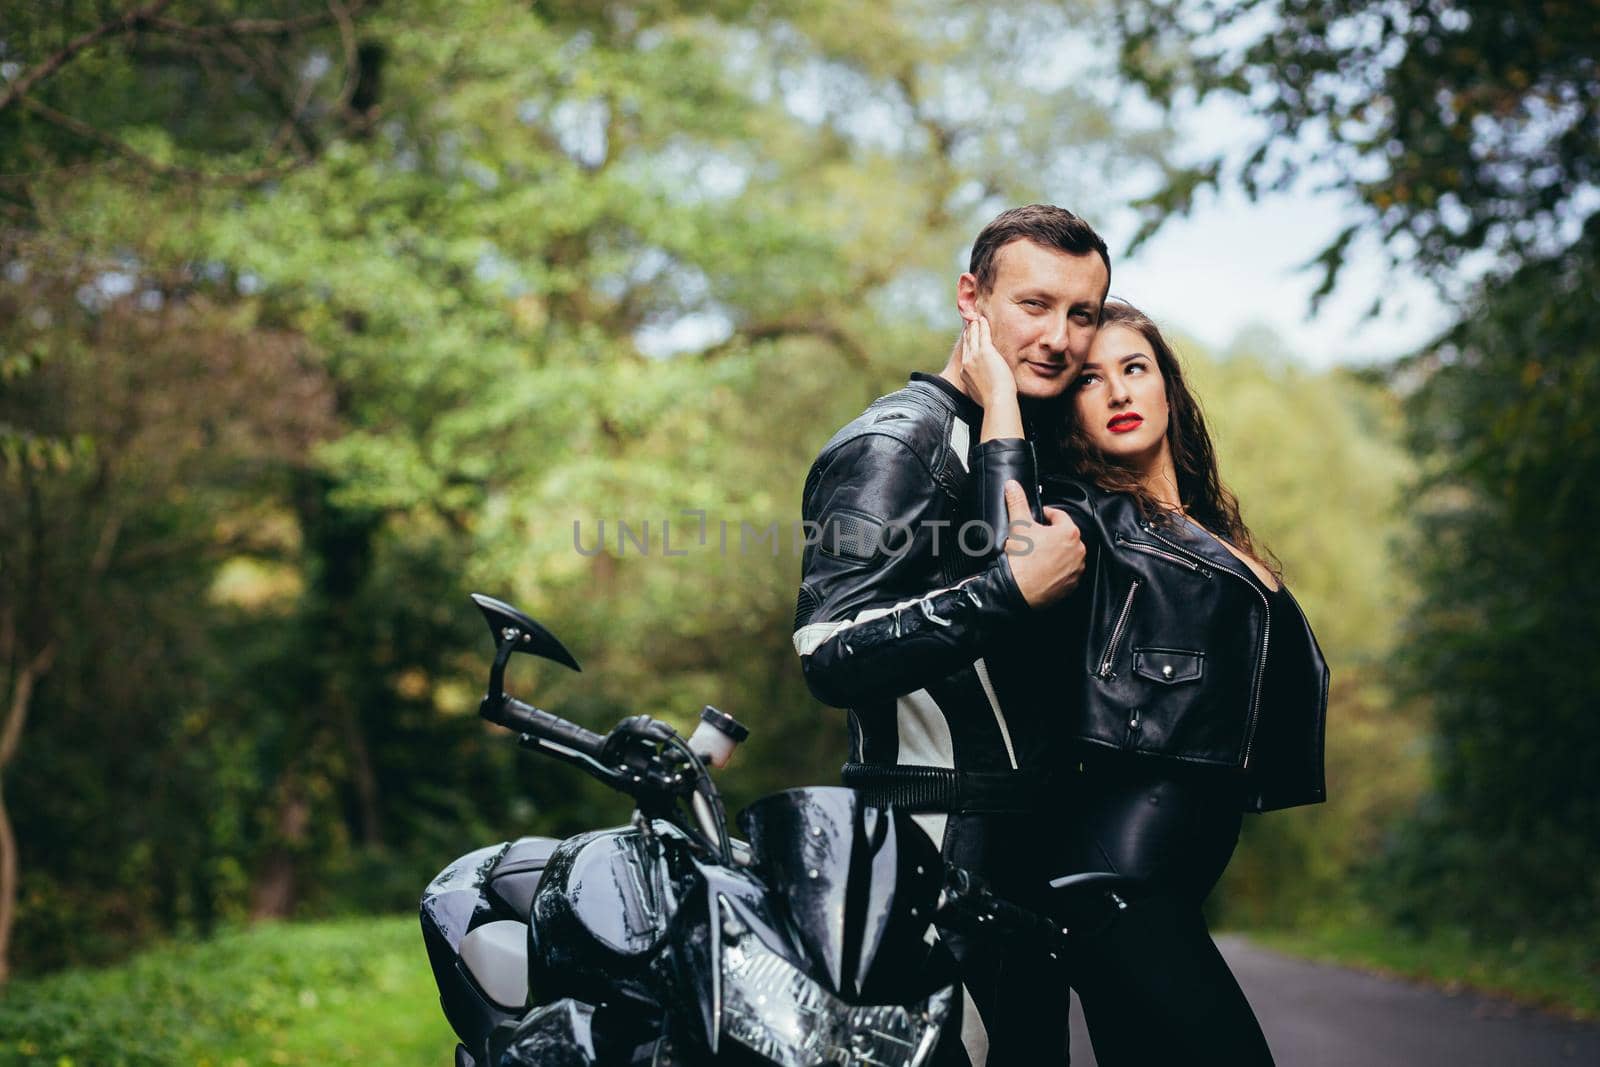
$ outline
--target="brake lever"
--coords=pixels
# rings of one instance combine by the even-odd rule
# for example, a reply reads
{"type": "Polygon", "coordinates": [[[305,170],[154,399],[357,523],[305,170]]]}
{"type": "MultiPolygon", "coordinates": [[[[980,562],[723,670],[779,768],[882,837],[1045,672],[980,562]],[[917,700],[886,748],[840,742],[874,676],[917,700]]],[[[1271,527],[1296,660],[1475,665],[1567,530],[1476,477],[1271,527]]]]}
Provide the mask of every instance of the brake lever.
{"type": "Polygon", "coordinates": [[[660,746],[675,736],[675,732],[669,725],[644,715],[624,717],[606,736],[600,754],[601,762],[623,766],[636,773],[645,770],[660,746]]]}
{"type": "Polygon", "coordinates": [[[571,759],[559,749],[541,743],[538,738],[525,736],[523,744],[538,747],[568,762],[580,762],[594,775],[611,787],[634,797],[642,803],[664,796],[686,796],[696,791],[696,777],[688,772],[692,766],[669,742],[678,736],[671,726],[645,715],[625,717],[600,740],[594,758],[571,759]]]}
{"type": "Polygon", "coordinates": [[[962,933],[1025,939],[1037,945],[1042,940],[1051,959],[1059,958],[1067,946],[1067,931],[1048,916],[996,896],[982,878],[966,869],[951,865],[946,868],[945,882],[934,918],[934,924],[962,933]]]}

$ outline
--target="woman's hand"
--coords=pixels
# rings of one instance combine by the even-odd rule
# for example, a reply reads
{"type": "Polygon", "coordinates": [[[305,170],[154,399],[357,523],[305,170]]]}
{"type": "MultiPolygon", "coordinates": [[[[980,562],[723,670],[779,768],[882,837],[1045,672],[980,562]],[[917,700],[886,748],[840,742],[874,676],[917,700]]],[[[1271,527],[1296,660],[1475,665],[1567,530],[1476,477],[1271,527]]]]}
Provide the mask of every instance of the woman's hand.
{"type": "Polygon", "coordinates": [[[961,337],[961,374],[963,387],[985,410],[979,439],[986,441],[1004,438],[1020,438],[1024,436],[1014,374],[1010,366],[994,346],[987,317],[976,315],[967,321],[961,337]]]}
{"type": "Polygon", "coordinates": [[[1002,399],[1008,394],[1014,398],[1016,394],[1016,383],[1012,370],[993,344],[989,324],[985,316],[978,314],[966,321],[961,338],[961,375],[964,388],[978,403],[987,409],[993,400],[1002,399]]]}

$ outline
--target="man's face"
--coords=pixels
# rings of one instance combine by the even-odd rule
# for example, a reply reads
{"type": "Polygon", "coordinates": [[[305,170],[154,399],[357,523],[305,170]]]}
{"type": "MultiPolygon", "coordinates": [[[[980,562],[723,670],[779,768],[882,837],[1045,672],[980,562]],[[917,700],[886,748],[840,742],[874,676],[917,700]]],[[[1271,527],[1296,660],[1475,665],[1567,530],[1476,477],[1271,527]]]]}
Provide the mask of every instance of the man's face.
{"type": "Polygon", "coordinates": [[[1058,397],[1067,389],[1094,340],[1108,281],[1108,269],[1098,253],[1069,254],[1020,237],[1002,246],[997,253],[994,285],[990,291],[979,293],[974,275],[964,273],[958,283],[958,305],[964,313],[975,310],[988,318],[995,347],[1014,372],[1019,397],[1046,399],[1058,397]]]}

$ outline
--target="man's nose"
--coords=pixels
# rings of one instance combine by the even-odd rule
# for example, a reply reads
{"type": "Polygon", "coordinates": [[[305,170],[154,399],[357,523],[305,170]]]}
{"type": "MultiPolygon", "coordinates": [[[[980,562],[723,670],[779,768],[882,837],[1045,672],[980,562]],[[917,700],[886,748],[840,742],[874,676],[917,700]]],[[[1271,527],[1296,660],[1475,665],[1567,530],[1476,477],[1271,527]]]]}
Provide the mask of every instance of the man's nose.
{"type": "Polygon", "coordinates": [[[1070,361],[1074,354],[1071,349],[1071,325],[1065,310],[1052,314],[1040,339],[1041,345],[1053,354],[1062,356],[1070,361]]]}

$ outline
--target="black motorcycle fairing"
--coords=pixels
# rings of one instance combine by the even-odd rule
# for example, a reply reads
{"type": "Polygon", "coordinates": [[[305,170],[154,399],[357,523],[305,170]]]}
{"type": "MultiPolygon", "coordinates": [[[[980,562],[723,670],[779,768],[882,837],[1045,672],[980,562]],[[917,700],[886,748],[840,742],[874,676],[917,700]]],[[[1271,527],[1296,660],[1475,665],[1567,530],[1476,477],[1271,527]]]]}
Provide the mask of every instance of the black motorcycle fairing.
{"type": "Polygon", "coordinates": [[[594,1009],[591,1005],[565,997],[530,1012],[515,1029],[508,1044],[495,1060],[497,1067],[592,1067],[599,1062],[595,1039],[594,1009]]]}
{"type": "Polygon", "coordinates": [[[666,920],[675,904],[668,887],[658,884],[651,871],[659,869],[660,838],[633,825],[582,834],[561,843],[551,857],[534,898],[530,918],[529,982],[532,1001],[545,1003],[569,996],[593,1003],[620,995],[648,1005],[656,1002],[649,965],[664,935],[666,920]]]}
{"type": "Polygon", "coordinates": [[[746,923],[740,910],[728,897],[718,894],[720,949],[721,1035],[718,1062],[742,1049],[763,1062],[788,1067],[817,1067],[823,1065],[926,1067],[940,1037],[957,1017],[952,1010],[960,1003],[956,983],[946,984],[914,1002],[867,1005],[849,1004],[776,951],[746,923]]]}
{"type": "Polygon", "coordinates": [[[699,1011],[705,1044],[715,1052],[719,1051],[723,1024],[722,952],[723,926],[722,916],[731,908],[743,926],[772,951],[821,983],[827,978],[820,968],[795,944],[782,918],[774,912],[768,889],[749,872],[691,859],[695,875],[683,881],[687,888],[671,927],[678,988],[700,990],[699,1011]]]}
{"type": "Polygon", "coordinates": [[[931,940],[925,937],[937,909],[942,883],[942,861],[936,846],[909,814],[893,808],[862,808],[868,836],[878,830],[868,813],[877,811],[882,843],[871,853],[870,876],[864,886],[866,900],[860,905],[864,931],[856,967],[856,999],[864,1003],[905,1003],[950,982],[955,976],[945,967],[929,966],[933,956],[931,940]]]}
{"type": "Polygon", "coordinates": [[[788,928],[805,957],[820,961],[825,971],[819,978],[836,994],[850,1003],[901,1002],[932,988],[923,972],[930,951],[924,937],[935,911],[942,884],[942,863],[930,839],[904,812],[865,804],[857,792],[842,787],[810,787],[788,790],[762,798],[739,814],[739,825],[749,837],[758,870],[777,890],[788,928]]]}
{"type": "MultiPolygon", "coordinates": [[[[695,874],[687,878],[675,873],[679,905],[669,924],[669,949],[659,957],[670,962],[662,988],[667,1028],[661,1041],[671,1042],[673,1021],[699,1018],[700,1030],[679,1046],[705,1049],[724,1067],[775,1063],[803,1067],[815,1064],[923,1064],[954,1012],[958,998],[954,977],[904,1002],[859,1006],[847,1005],[828,989],[824,965],[797,945],[782,908],[769,886],[748,870],[722,867],[687,853],[695,874]]],[[[685,856],[668,845],[667,855],[685,856]]]]}
{"type": "Polygon", "coordinates": [[[460,857],[445,868],[429,883],[422,898],[421,909],[424,931],[442,938],[444,946],[453,952],[458,950],[461,940],[472,927],[486,920],[493,906],[480,890],[483,884],[509,846],[507,841],[472,851],[460,857]]]}
{"type": "Polygon", "coordinates": [[[571,998],[564,998],[534,1009],[518,1023],[496,1034],[490,1049],[491,1060],[485,1067],[637,1067],[663,1067],[674,1064],[685,1067],[698,1061],[683,1056],[669,1035],[661,1033],[658,1019],[645,1026],[607,1004],[594,1005],[571,998]]]}
{"type": "Polygon", "coordinates": [[[559,839],[540,837],[526,837],[513,842],[492,869],[487,881],[487,887],[496,904],[502,906],[519,920],[526,921],[531,911],[533,898],[551,857],[560,843],[559,839]]]}
{"type": "Polygon", "coordinates": [[[451,1027],[475,1057],[482,1053],[489,1035],[496,1027],[512,1023],[519,1016],[503,1009],[484,993],[460,957],[461,941],[470,931],[486,923],[508,919],[527,922],[528,911],[515,899],[537,873],[538,857],[553,852],[556,841],[546,838],[525,838],[490,846],[467,853],[445,868],[429,884],[421,899],[420,918],[425,945],[440,993],[441,1006],[451,1027]]]}
{"type": "MultiPolygon", "coordinates": [[[[636,801],[632,825],[588,833],[561,843],[522,841],[475,851],[440,873],[423,897],[423,927],[446,1015],[463,1040],[457,1067],[662,1067],[666,1064],[927,1067],[939,1044],[959,1027],[961,997],[948,965],[936,966],[928,941],[949,876],[932,842],[903,813],[869,806],[847,789],[802,789],[761,800],[740,818],[755,847],[741,851],[729,840],[717,785],[684,739],[656,720],[628,719],[604,736],[504,693],[504,668],[514,651],[529,651],[576,666],[549,634],[510,605],[475,596],[497,644],[481,715],[549,755],[573,764],[636,801]]],[[[964,896],[983,906],[979,922],[1002,915],[999,906],[977,889],[964,896]]]]}

